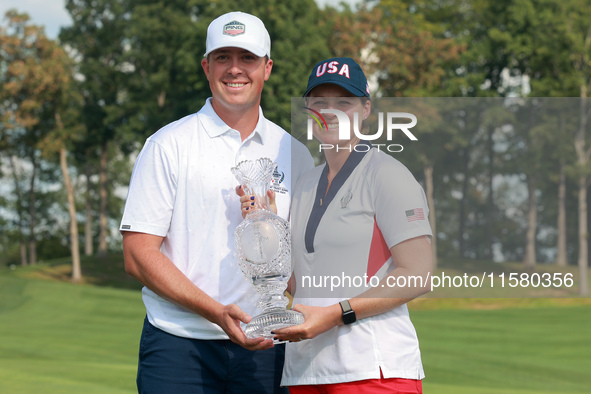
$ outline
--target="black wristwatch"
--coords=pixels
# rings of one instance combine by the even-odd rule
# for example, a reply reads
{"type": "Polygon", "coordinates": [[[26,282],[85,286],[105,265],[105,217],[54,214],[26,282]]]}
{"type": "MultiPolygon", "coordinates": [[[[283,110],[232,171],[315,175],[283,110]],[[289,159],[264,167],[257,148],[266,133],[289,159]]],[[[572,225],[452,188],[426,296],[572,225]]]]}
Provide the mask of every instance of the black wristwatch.
{"type": "Polygon", "coordinates": [[[352,309],[348,300],[340,301],[340,305],[342,310],[342,319],[344,324],[347,325],[354,323],[357,320],[355,312],[352,309]]]}

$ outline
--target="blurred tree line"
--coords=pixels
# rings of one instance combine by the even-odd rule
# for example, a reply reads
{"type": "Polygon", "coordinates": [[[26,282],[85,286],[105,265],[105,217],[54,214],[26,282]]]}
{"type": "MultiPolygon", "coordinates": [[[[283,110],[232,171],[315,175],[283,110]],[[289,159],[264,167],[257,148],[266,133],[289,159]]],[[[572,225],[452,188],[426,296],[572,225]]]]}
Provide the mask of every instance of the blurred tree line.
{"type": "MultiPolygon", "coordinates": [[[[363,0],[355,7],[319,8],[314,0],[291,2],[275,0],[68,0],[65,4],[74,24],[61,30],[58,41],[47,40],[42,28],[30,24],[28,17],[14,10],[7,13],[0,27],[0,264],[34,264],[36,260],[71,253],[75,265],[77,252],[102,255],[120,248],[118,226],[133,159],[147,137],[165,124],[198,110],[211,92],[199,64],[205,49],[205,32],[210,21],[227,11],[240,10],[260,16],[272,36],[273,75],[264,87],[262,105],[266,116],[289,131],[291,97],[301,97],[312,65],[329,56],[355,57],[370,78],[373,97],[455,97],[421,130],[420,141],[396,155],[424,185],[431,209],[430,220],[436,234],[434,246],[439,257],[522,261],[533,270],[537,263],[578,264],[582,272],[588,267],[588,189],[591,172],[588,91],[591,81],[591,4],[584,0],[363,0]],[[504,106],[492,105],[486,98],[535,97],[569,97],[577,99],[528,101],[526,106],[515,100],[504,106]]],[[[79,266],[73,280],[82,278],[79,266]]]]}

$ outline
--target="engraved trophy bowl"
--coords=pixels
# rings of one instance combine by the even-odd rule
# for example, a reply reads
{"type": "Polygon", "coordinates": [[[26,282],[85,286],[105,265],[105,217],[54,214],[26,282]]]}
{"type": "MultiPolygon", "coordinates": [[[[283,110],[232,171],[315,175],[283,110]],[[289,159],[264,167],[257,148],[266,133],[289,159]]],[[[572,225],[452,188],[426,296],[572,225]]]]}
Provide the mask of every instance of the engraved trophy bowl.
{"type": "MultiPolygon", "coordinates": [[[[261,158],[253,161],[249,160],[243,161],[231,169],[232,172],[243,187],[246,194],[255,196],[255,204],[252,210],[238,226],[235,230],[235,250],[241,271],[247,280],[254,286],[256,291],[261,295],[258,305],[262,313],[254,317],[246,326],[244,330],[247,338],[263,337],[266,339],[274,337],[272,331],[281,328],[300,324],[304,321],[302,313],[286,309],[289,301],[284,293],[292,272],[291,249],[291,239],[289,223],[271,211],[267,202],[267,192],[276,164],[268,158],[261,158]]],[[[274,343],[282,343],[275,339],[274,343]]]]}

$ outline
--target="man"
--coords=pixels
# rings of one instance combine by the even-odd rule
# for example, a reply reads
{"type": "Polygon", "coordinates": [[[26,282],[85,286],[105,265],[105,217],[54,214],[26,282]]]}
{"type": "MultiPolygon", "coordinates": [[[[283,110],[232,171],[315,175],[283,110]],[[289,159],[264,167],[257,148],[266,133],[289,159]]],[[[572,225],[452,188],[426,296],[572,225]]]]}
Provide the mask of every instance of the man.
{"type": "Polygon", "coordinates": [[[257,295],[252,287],[241,275],[234,257],[233,232],[242,219],[235,187],[237,182],[229,169],[241,161],[268,157],[276,162],[283,182],[273,184],[281,217],[288,218],[290,189],[300,174],[314,166],[308,150],[275,124],[265,119],[259,105],[264,82],[268,80],[274,63],[270,58],[270,37],[264,25],[256,16],[233,11],[216,19],[208,26],[205,56],[201,63],[213,94],[200,111],[170,124],[148,138],[135,164],[121,225],[126,271],[145,285],[142,294],[147,313],[141,339],[137,382],[140,393],[279,393],[285,390],[279,387],[284,349],[263,338],[247,339],[240,325],[258,313],[256,306],[257,295]],[[291,161],[300,165],[291,169],[291,161]]]}

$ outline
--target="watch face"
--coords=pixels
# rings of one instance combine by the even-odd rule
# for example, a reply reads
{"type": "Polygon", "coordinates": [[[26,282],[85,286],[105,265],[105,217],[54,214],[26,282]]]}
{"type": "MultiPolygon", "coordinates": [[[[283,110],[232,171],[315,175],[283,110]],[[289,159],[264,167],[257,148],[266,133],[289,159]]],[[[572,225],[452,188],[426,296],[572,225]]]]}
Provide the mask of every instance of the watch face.
{"type": "Polygon", "coordinates": [[[355,322],[356,320],[356,316],[354,311],[352,310],[349,311],[344,313],[343,314],[342,316],[344,324],[350,324],[355,322]]]}
{"type": "Polygon", "coordinates": [[[342,316],[343,322],[345,325],[353,323],[356,321],[356,315],[354,311],[352,309],[348,301],[347,300],[339,302],[341,306],[342,312],[342,316]]]}

